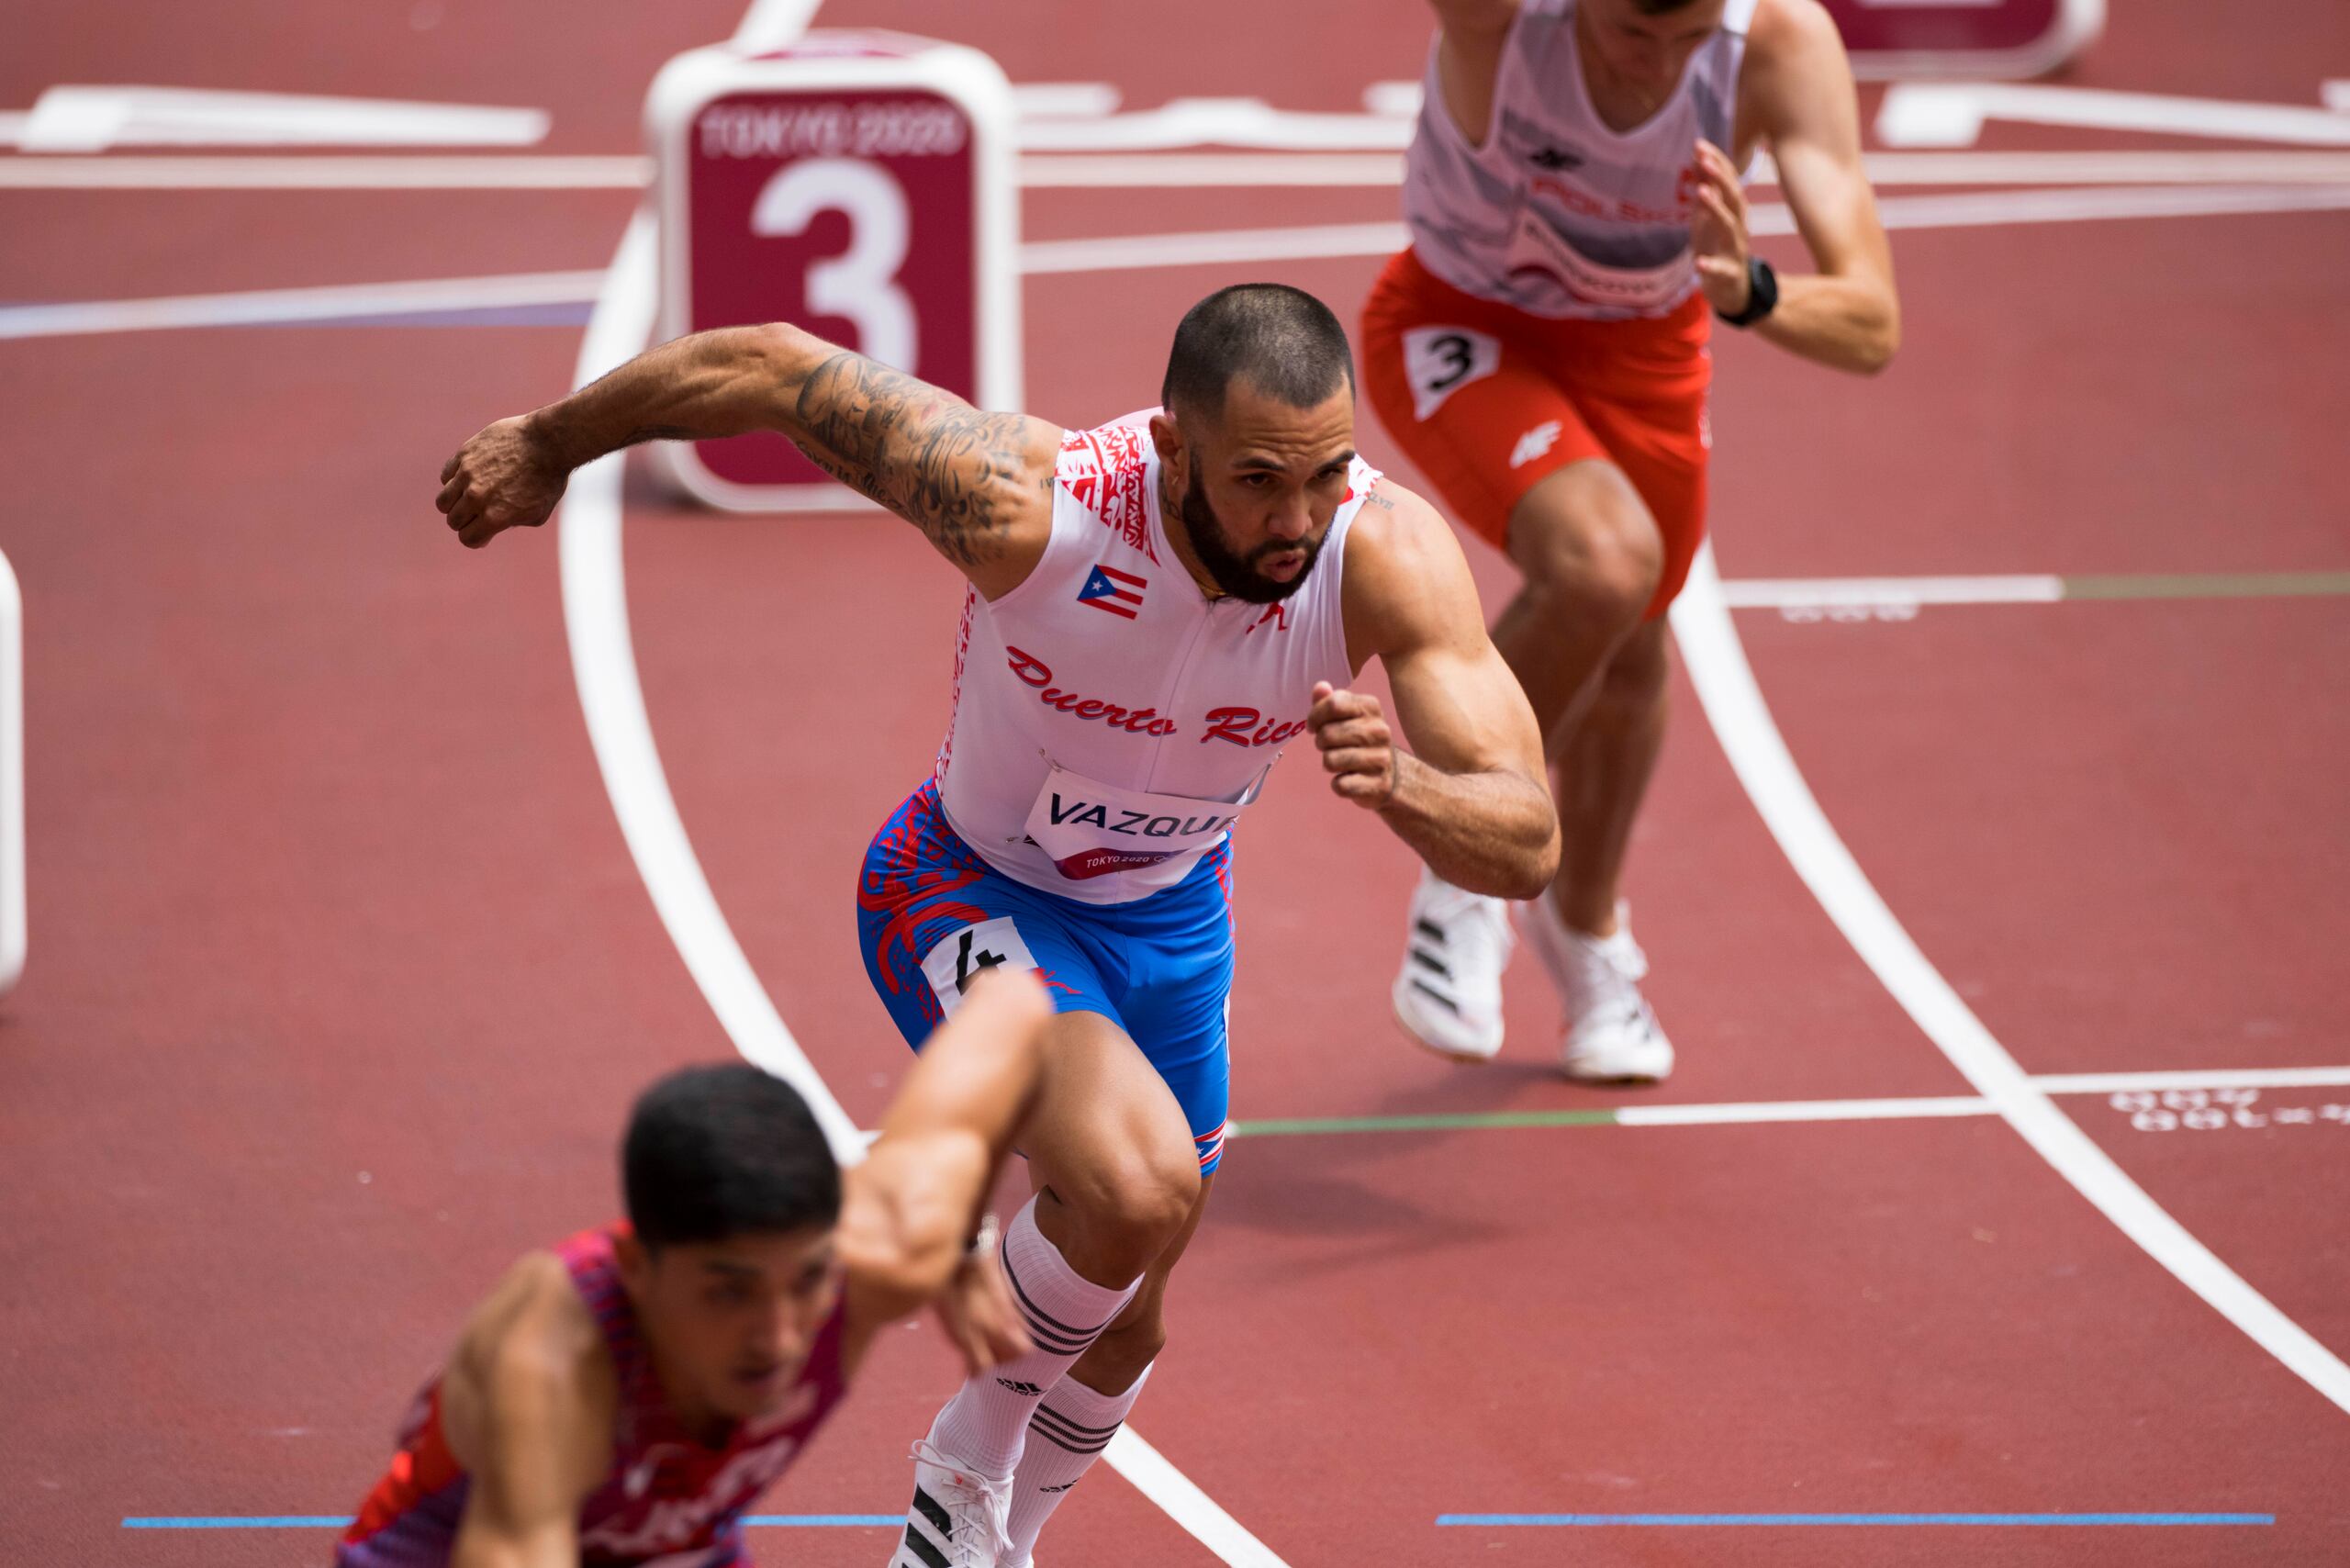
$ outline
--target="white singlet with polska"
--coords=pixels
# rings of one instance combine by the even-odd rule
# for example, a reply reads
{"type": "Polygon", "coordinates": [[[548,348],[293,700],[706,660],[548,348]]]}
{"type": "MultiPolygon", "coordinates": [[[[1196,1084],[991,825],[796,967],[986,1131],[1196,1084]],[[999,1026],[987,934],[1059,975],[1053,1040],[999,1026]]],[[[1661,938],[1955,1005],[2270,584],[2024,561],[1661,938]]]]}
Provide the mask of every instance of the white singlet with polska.
{"type": "Polygon", "coordinates": [[[1721,28],[1696,49],[1672,96],[1649,118],[1628,132],[1611,130],[1593,106],[1575,39],[1575,0],[1522,0],[1496,70],[1491,122],[1480,145],[1471,146],[1444,102],[1432,45],[1417,129],[1406,159],[1403,205],[1415,252],[1430,272],[1458,289],[1542,317],[1611,319],[1668,315],[1697,287],[1689,229],[1695,196],[1694,144],[1699,136],[1731,153],[1738,80],[1757,0],[1727,0],[1721,28]]]}
{"type": "Polygon", "coordinates": [[[1050,543],[1027,579],[993,601],[968,595],[957,654],[954,717],[934,771],[948,824],[995,869],[1026,885],[1088,903],[1125,903],[1177,883],[1232,829],[1285,745],[1305,734],[1314,685],[1351,681],[1341,610],[1343,554],[1348,526],[1380,476],[1358,458],[1350,467],[1348,490],[1304,582],[1276,606],[1205,596],[1169,546],[1158,499],[1159,467],[1145,410],[1095,430],[1068,433],[1058,459],[1050,543]]]}

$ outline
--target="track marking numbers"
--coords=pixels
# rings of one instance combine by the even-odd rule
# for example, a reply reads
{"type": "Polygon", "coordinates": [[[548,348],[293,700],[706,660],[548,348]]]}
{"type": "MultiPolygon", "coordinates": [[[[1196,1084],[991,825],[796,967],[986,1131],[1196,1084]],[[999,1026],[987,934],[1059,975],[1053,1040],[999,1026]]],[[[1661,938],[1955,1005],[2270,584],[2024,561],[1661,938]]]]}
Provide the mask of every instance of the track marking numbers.
{"type": "Polygon", "coordinates": [[[2337,1104],[2257,1107],[2261,1092],[2252,1089],[2179,1090],[2120,1092],[2108,1097],[2111,1109],[2130,1116],[2132,1128],[2143,1133],[2164,1133],[2184,1130],[2199,1132],[2283,1126],[2350,1126],[2350,1105],[2337,1104]]]}

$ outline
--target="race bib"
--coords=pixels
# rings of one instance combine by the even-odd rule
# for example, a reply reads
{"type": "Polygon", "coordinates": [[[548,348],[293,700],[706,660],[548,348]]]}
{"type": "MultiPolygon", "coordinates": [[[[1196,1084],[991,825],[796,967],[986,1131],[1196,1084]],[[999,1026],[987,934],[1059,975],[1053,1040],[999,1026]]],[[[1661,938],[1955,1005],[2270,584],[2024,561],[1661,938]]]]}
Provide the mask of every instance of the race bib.
{"type": "Polygon", "coordinates": [[[1497,338],[1457,326],[1430,326],[1407,330],[1403,336],[1406,374],[1414,395],[1416,420],[1425,422],[1456,390],[1493,375],[1500,366],[1501,348],[1497,338]]]}
{"type": "Polygon", "coordinates": [[[1624,268],[1604,265],[1581,255],[1539,212],[1522,207],[1505,259],[1510,274],[1532,271],[1551,277],[1576,298],[1587,304],[1640,313],[1655,313],[1677,304],[1692,286],[1695,271],[1693,255],[1686,248],[1670,261],[1651,268],[1624,268]]]}
{"type": "Polygon", "coordinates": [[[1237,801],[1225,802],[1124,790],[1091,780],[1054,766],[1024,823],[1028,837],[1046,853],[1065,879],[1084,880],[1118,872],[1141,869],[1211,847],[1227,833],[1260,790],[1266,774],[1262,771],[1237,801]]]}
{"type": "Polygon", "coordinates": [[[1035,970],[1039,967],[1019,933],[1013,917],[1002,916],[954,930],[930,948],[922,960],[922,968],[945,1016],[951,1016],[965,992],[979,974],[998,967],[1035,970]]]}

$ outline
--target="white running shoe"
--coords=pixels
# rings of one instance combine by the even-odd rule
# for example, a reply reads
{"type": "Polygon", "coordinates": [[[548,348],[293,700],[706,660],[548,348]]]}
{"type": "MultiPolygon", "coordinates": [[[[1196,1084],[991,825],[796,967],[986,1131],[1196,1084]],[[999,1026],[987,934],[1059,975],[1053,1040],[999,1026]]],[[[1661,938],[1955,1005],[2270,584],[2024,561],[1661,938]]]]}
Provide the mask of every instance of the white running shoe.
{"type": "Polygon", "coordinates": [[[1566,929],[1551,901],[1544,896],[1527,908],[1528,940],[1559,990],[1564,1006],[1561,1070],[1572,1081],[1594,1083],[1654,1083],[1667,1078],[1674,1063],[1673,1050],[1636,984],[1647,972],[1647,960],[1629,933],[1628,905],[1617,904],[1617,932],[1605,939],[1590,937],[1566,929]]]}
{"type": "Polygon", "coordinates": [[[996,1568],[1010,1561],[1012,1551],[1007,1524],[1012,1488],[1010,1479],[998,1480],[960,1466],[926,1439],[915,1442],[911,1454],[915,1462],[915,1489],[904,1535],[890,1561],[890,1568],[996,1568]]]}
{"type": "Polygon", "coordinates": [[[1516,943],[1505,901],[1465,891],[1441,880],[1424,868],[1410,905],[1407,950],[1391,993],[1398,1022],[1419,1044],[1458,1060],[1485,1061],[1497,1055],[1504,1035],[1501,978],[1516,943]]]}

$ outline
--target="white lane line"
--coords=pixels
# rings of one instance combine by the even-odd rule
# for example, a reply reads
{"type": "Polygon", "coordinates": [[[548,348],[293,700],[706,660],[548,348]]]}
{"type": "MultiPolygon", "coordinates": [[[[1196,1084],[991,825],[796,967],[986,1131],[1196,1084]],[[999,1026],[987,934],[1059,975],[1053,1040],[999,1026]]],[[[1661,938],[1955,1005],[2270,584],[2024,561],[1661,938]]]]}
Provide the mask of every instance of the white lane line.
{"type": "MultiPolygon", "coordinates": [[[[651,161],[639,155],[241,155],[150,157],[0,156],[0,189],[229,190],[642,190],[651,179],[651,161]]],[[[1947,185],[2350,185],[2350,153],[2124,151],[2109,152],[1873,153],[1864,161],[1877,188],[1947,185]]],[[[1393,187],[1401,184],[1403,158],[1393,153],[1177,152],[1133,154],[1033,153],[1019,159],[1018,182],[1027,189],[1303,188],[1393,187]]],[[[1751,183],[1759,187],[1775,183],[1767,159],[1758,158],[1751,183]]]]}
{"type": "Polygon", "coordinates": [[[1280,260],[1324,259],[1391,254],[1408,242],[1408,231],[1401,222],[1169,233],[1065,241],[1029,241],[1021,247],[1020,270],[1029,275],[1241,263],[1280,260]]]}
{"type": "Polygon", "coordinates": [[[2350,182],[2350,154],[2320,151],[2084,151],[1882,152],[1864,154],[1864,166],[1873,184],[1881,186],[1965,185],[2049,185],[2338,184],[2350,182]]]}
{"type": "Polygon", "coordinates": [[[2059,602],[2065,597],[2063,577],[2045,574],[1982,577],[1941,577],[1791,579],[1740,579],[1722,582],[1725,601],[1733,609],[1772,609],[1898,605],[1970,605],[2059,602]]]}
{"type": "Polygon", "coordinates": [[[1876,140],[1888,147],[1962,147],[1973,145],[1989,119],[2112,130],[2322,146],[2350,145],[2350,120],[2324,108],[2023,84],[1900,83],[1888,89],[1875,122],[1876,140]]]}
{"type": "MultiPolygon", "coordinates": [[[[627,610],[622,549],[621,454],[614,454],[576,472],[558,513],[558,554],[566,633],[586,726],[621,831],[656,910],[692,977],[741,1055],[794,1085],[810,1103],[840,1160],[853,1164],[864,1156],[863,1138],[795,1040],[730,930],[689,842],[662,767],[639,681],[627,610]]],[[[599,294],[579,356],[574,386],[585,386],[643,349],[651,336],[655,312],[656,231],[652,212],[641,208],[627,230],[599,294]]]]}
{"type": "Polygon", "coordinates": [[[95,153],[115,146],[533,146],[545,139],[552,119],[544,109],[153,86],[64,84],[48,88],[13,130],[12,141],[28,151],[44,153],[95,153]]]}
{"type": "Polygon", "coordinates": [[[651,180],[651,160],[639,156],[585,156],[536,154],[428,156],[371,155],[118,157],[0,157],[0,189],[229,190],[375,190],[643,189],[651,180]]]}
{"type": "Polygon", "coordinates": [[[1019,161],[1019,183],[1026,189],[1084,188],[1131,189],[1186,187],[1396,187],[1402,183],[1403,157],[1395,153],[1167,152],[1138,154],[1025,154],[1019,161]]]}
{"type": "Polygon", "coordinates": [[[1794,762],[1757,686],[1724,598],[1711,547],[1702,547],[1670,619],[1690,678],[1729,760],[1783,852],[1855,950],[1918,1025],[1998,1114],[2080,1193],[2189,1289],[2336,1406],[2350,1414],[2350,1367],[2266,1300],[2160,1207],[2031,1080],[1916,946],[1838,836],[1794,762]]]}
{"type": "Polygon", "coordinates": [[[1988,1101],[1973,1096],[1694,1103],[1624,1106],[1616,1111],[1617,1123],[1625,1126],[1706,1126],[1982,1116],[1997,1114],[1988,1101]]]}
{"type": "Polygon", "coordinates": [[[1406,117],[1280,110],[1259,99],[1237,97],[1176,98],[1155,109],[1088,118],[1038,118],[1023,123],[1018,133],[1024,151],[1143,151],[1211,145],[1301,151],[1403,151],[1414,136],[1414,121],[1406,117]]]}
{"type": "Polygon", "coordinates": [[[1237,1568],[1287,1568],[1286,1562],[1218,1505],[1129,1426],[1123,1426],[1102,1454],[1103,1459],[1187,1532],[1210,1549],[1219,1560],[1237,1568]]]}
{"type": "MultiPolygon", "coordinates": [[[[2350,208],[2350,184],[2303,186],[2201,186],[2107,188],[2091,187],[1892,197],[1880,201],[1880,217],[1887,230],[1929,230],[2053,223],[2325,211],[2350,208]]],[[[1791,212],[1782,205],[1752,209],[1759,220],[1767,210],[1771,228],[1756,227],[1756,233],[1794,233],[1791,212]]]]}
{"type": "Polygon", "coordinates": [[[571,272],[298,288],[122,300],[0,307],[0,341],[159,330],[286,324],[364,317],[579,303],[594,299],[605,274],[599,272],[571,272]]]}
{"type": "Polygon", "coordinates": [[[2098,1094],[2132,1091],[2333,1087],[2350,1084],[2350,1066],[2256,1070],[2170,1070],[2033,1075],[2031,1082],[2044,1092],[2054,1094],[2098,1094]]]}

